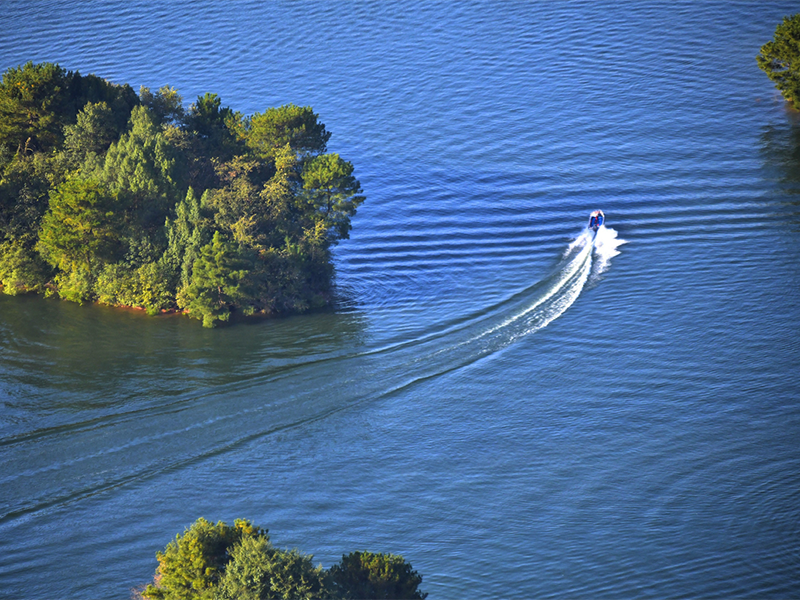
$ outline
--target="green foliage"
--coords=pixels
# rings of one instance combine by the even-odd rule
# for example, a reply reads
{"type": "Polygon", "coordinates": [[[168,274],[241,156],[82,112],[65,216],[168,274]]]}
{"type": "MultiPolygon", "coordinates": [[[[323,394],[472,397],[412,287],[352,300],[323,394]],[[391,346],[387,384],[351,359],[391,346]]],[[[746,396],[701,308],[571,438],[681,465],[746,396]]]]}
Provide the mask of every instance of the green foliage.
{"type": "Polygon", "coordinates": [[[224,186],[210,192],[207,197],[208,206],[212,210],[217,227],[230,232],[233,238],[239,243],[254,245],[270,242],[263,239],[263,235],[268,234],[271,229],[272,221],[260,195],[260,191],[265,177],[264,164],[249,157],[240,156],[219,166],[220,177],[224,186]]]}
{"type": "Polygon", "coordinates": [[[110,108],[114,122],[114,127],[118,134],[123,132],[127,125],[132,109],[139,104],[139,100],[134,90],[128,84],[120,85],[113,84],[93,74],[83,76],[75,72],[70,83],[70,94],[74,103],[72,110],[76,113],[82,109],[88,103],[104,103],[110,108]]]}
{"type": "Polygon", "coordinates": [[[98,301],[105,304],[120,306],[140,307],[145,309],[147,313],[153,315],[173,305],[174,301],[174,291],[170,285],[170,273],[167,267],[162,261],[146,263],[135,269],[122,263],[118,263],[106,265],[97,277],[94,288],[98,301]]]}
{"type": "Polygon", "coordinates": [[[128,226],[135,228],[139,227],[144,229],[163,224],[166,216],[179,197],[179,172],[176,152],[166,140],[156,119],[145,106],[137,106],[131,113],[130,130],[109,147],[100,178],[123,204],[127,213],[132,219],[128,226]]]}
{"type": "Polygon", "coordinates": [[[95,180],[76,178],[67,179],[50,194],[50,209],[43,218],[38,247],[45,258],[50,264],[66,272],[78,269],[91,272],[93,268],[114,260],[120,254],[120,228],[114,199],[100,183],[95,180]]]}
{"type": "Polygon", "coordinates": [[[300,107],[293,104],[289,104],[276,108],[269,108],[263,113],[256,113],[250,118],[247,133],[247,144],[263,157],[273,157],[278,150],[283,148],[288,144],[294,152],[303,155],[324,152],[331,135],[318,120],[318,115],[314,113],[311,107],[300,107]]]}
{"type": "Polygon", "coordinates": [[[367,598],[396,599],[424,599],[427,595],[417,589],[423,579],[401,556],[367,552],[354,552],[343,556],[341,563],[331,567],[330,573],[335,594],[341,598],[352,600],[367,598]]]}
{"type": "Polygon", "coordinates": [[[174,220],[167,220],[166,225],[168,245],[163,257],[163,261],[172,272],[172,277],[178,289],[184,289],[189,286],[193,265],[199,255],[201,247],[209,241],[211,228],[201,209],[201,201],[197,199],[192,188],[188,189],[186,197],[176,207],[176,215],[174,220]]]}
{"type": "Polygon", "coordinates": [[[358,207],[366,198],[360,195],[362,191],[359,183],[353,175],[354,165],[340,158],[338,154],[322,154],[311,159],[303,171],[304,189],[307,200],[315,209],[327,228],[335,232],[337,238],[348,239],[351,226],[351,219],[356,213],[358,207]]]}
{"type": "Polygon", "coordinates": [[[56,64],[50,63],[36,64],[29,62],[22,66],[8,69],[4,74],[0,88],[0,144],[18,153],[29,154],[35,151],[46,151],[58,145],[62,138],[62,127],[70,120],[72,113],[69,90],[72,75],[56,64]]]}
{"type": "Polygon", "coordinates": [[[57,293],[62,299],[82,304],[94,299],[94,294],[95,274],[93,270],[81,264],[73,266],[71,270],[59,272],[54,279],[54,283],[57,293]]]}
{"type": "Polygon", "coordinates": [[[266,531],[255,527],[248,521],[237,520],[233,528],[220,521],[215,525],[201,518],[169,544],[164,551],[156,554],[159,563],[153,583],[144,588],[141,597],[150,600],[303,600],[315,598],[337,600],[378,599],[424,599],[428,595],[418,590],[423,578],[400,556],[367,552],[356,552],[343,556],[341,562],[327,571],[311,562],[313,557],[294,550],[277,549],[271,544],[266,531]]]}
{"type": "Polygon", "coordinates": [[[41,153],[30,155],[17,154],[4,166],[0,180],[0,238],[14,239],[27,238],[38,233],[42,217],[48,208],[48,200],[51,189],[60,179],[60,174],[55,167],[51,156],[41,153]]]}
{"type": "Polygon", "coordinates": [[[325,597],[327,593],[325,582],[326,573],[321,566],[313,567],[311,556],[305,555],[296,550],[281,550],[274,548],[265,537],[245,537],[230,553],[231,558],[220,581],[219,588],[216,594],[217,600],[302,600],[325,597]]]}
{"type": "Polygon", "coordinates": [[[190,315],[203,320],[203,327],[213,327],[217,321],[225,321],[229,319],[231,306],[248,297],[245,286],[250,265],[242,256],[236,247],[216,231],[211,242],[202,247],[193,265],[190,283],[183,296],[179,299],[190,315]]]}
{"type": "Polygon", "coordinates": [[[141,103],[149,109],[155,121],[158,125],[167,124],[178,124],[183,120],[185,112],[182,103],[182,98],[178,92],[174,87],[166,86],[162,86],[154,95],[148,87],[141,86],[139,95],[141,103]]]}
{"type": "Polygon", "coordinates": [[[95,300],[109,304],[140,307],[154,314],[166,309],[183,309],[209,326],[229,318],[232,311],[250,313],[298,312],[325,305],[331,300],[332,245],[349,234],[353,215],[364,200],[351,163],[325,151],[330,135],[311,108],[288,105],[246,117],[223,105],[216,94],[204,94],[185,114],[178,90],[165,85],[155,92],[143,87],[138,97],[128,85],[117,86],[94,75],[82,76],[51,63],[29,63],[6,71],[0,83],[0,280],[6,293],[37,291],[80,302],[95,300]]]}
{"type": "Polygon", "coordinates": [[[77,123],[64,127],[65,139],[65,156],[68,168],[76,169],[84,165],[88,158],[91,162],[83,170],[90,172],[96,170],[99,165],[99,158],[120,135],[113,112],[106,102],[90,103],[86,104],[77,116],[77,123]]]}
{"type": "Polygon", "coordinates": [[[31,245],[25,243],[26,239],[19,239],[0,244],[0,283],[5,294],[14,295],[30,291],[41,292],[48,281],[51,271],[31,245]]]}
{"type": "Polygon", "coordinates": [[[196,102],[191,106],[186,119],[187,130],[193,133],[202,141],[204,150],[211,155],[228,159],[236,153],[245,136],[245,129],[242,115],[228,107],[221,107],[221,100],[216,94],[207,93],[203,96],[199,96],[196,102]]]}
{"type": "Polygon", "coordinates": [[[761,47],[760,53],[756,58],[758,65],[775,84],[785,99],[793,104],[794,108],[800,110],[800,12],[790,17],[785,17],[777,27],[773,39],[761,47]]]}
{"type": "Polygon", "coordinates": [[[0,146],[17,153],[28,154],[39,151],[45,152],[59,147],[63,139],[63,127],[73,122],[78,111],[88,102],[105,102],[112,108],[118,128],[125,124],[132,107],[138,102],[130,86],[115,86],[93,75],[83,77],[77,72],[67,72],[57,64],[28,62],[24,65],[10,68],[4,73],[0,89],[0,146]]]}
{"type": "Polygon", "coordinates": [[[155,600],[210,600],[214,598],[215,587],[218,583],[230,558],[229,549],[242,540],[249,537],[262,538],[268,541],[267,531],[253,526],[248,520],[236,520],[232,527],[220,521],[215,525],[205,519],[200,518],[173,541],[168,544],[164,552],[157,552],[158,566],[154,583],[148,586],[141,595],[145,598],[155,600]]]}

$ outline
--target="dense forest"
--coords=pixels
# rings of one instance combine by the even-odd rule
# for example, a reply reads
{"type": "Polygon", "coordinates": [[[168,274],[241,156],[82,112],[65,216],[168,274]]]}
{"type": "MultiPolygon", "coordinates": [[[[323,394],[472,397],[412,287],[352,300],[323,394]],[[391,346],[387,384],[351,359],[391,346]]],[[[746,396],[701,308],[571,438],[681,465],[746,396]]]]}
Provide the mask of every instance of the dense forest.
{"type": "Polygon", "coordinates": [[[310,107],[288,105],[247,116],[223,106],[217,94],[206,93],[186,110],[179,92],[167,85],[155,92],[143,87],[138,94],[128,85],[115,85],[99,77],[65,70],[55,63],[27,64],[6,70],[0,84],[0,284],[6,294],[34,292],[74,301],[143,308],[150,314],[178,310],[202,320],[209,327],[238,311],[245,315],[303,311],[330,303],[333,272],[331,247],[349,235],[351,220],[364,198],[352,164],[325,149],[331,135],[310,107]]]}
{"type": "Polygon", "coordinates": [[[401,556],[368,552],[352,552],[328,570],[313,565],[312,556],[303,554],[297,550],[281,550],[271,544],[267,530],[255,526],[246,520],[238,520],[231,526],[221,521],[215,524],[201,518],[156,554],[158,563],[153,583],[135,589],[132,597],[147,600],[252,600],[291,599],[298,600],[319,598],[333,600],[386,599],[424,600],[428,595],[418,590],[423,578],[401,556]]]}

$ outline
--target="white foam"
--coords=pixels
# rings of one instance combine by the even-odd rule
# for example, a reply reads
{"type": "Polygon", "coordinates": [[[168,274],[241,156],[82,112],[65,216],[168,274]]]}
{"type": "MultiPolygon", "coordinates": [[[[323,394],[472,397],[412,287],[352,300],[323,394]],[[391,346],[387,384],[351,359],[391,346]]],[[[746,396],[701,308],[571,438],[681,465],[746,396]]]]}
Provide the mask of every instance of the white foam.
{"type": "Polygon", "coordinates": [[[593,269],[593,276],[599,275],[608,269],[612,258],[620,254],[618,247],[626,243],[626,240],[618,238],[618,232],[612,228],[602,226],[598,229],[594,244],[594,251],[595,257],[593,269]]]}

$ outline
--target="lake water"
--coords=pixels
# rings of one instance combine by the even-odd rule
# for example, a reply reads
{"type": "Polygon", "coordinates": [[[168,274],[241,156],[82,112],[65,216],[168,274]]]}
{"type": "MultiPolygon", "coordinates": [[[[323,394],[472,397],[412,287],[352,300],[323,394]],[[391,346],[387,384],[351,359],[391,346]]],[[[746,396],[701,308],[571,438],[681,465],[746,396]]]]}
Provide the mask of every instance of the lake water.
{"type": "Polygon", "coordinates": [[[782,598],[800,595],[800,124],[756,65],[755,56],[782,18],[798,10],[793,2],[269,2],[4,2],[0,18],[0,68],[45,60],[135,86],[175,85],[188,103],[209,90],[246,115],[288,102],[312,106],[333,134],[329,148],[353,162],[368,199],[336,254],[340,304],[328,312],[207,329],[183,316],[161,317],[29,297],[0,296],[0,598],[123,598],[153,575],[156,551],[201,515],[215,521],[245,517],[270,530],[274,544],[310,552],[326,567],[358,548],[402,554],[425,577],[422,587],[433,598],[622,597],[782,598]],[[595,252],[586,243],[584,224],[594,208],[604,209],[608,222],[595,252]]]}

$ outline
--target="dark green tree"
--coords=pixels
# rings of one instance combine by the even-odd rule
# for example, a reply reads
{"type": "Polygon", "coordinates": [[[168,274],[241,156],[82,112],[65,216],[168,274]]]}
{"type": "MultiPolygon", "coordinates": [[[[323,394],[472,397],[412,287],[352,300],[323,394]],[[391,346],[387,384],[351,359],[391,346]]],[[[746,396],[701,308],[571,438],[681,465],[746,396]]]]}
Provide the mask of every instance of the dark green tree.
{"type": "MultiPolygon", "coordinates": [[[[132,109],[140,103],[138,96],[129,84],[117,85],[93,74],[82,76],[76,71],[70,81],[70,95],[74,104],[70,109],[73,115],[79,111],[88,103],[105,103],[110,109],[114,118],[114,126],[118,136],[126,129],[132,109]]],[[[75,122],[71,117],[68,122],[75,122]]]]}
{"type": "Polygon", "coordinates": [[[83,168],[87,172],[92,172],[100,166],[100,159],[108,149],[112,142],[116,141],[121,133],[118,129],[115,116],[106,102],[90,103],[86,104],[78,114],[76,123],[64,127],[65,140],[64,145],[64,153],[68,168],[79,169],[89,158],[91,163],[83,168]]]}
{"type": "Polygon", "coordinates": [[[1,171],[0,182],[0,239],[16,239],[36,237],[42,217],[48,208],[48,200],[51,189],[60,182],[60,174],[53,164],[52,156],[42,153],[28,155],[17,154],[1,171]]]}
{"type": "Polygon", "coordinates": [[[148,87],[141,86],[139,95],[141,103],[148,108],[155,122],[159,125],[179,125],[183,120],[185,113],[182,102],[182,98],[175,88],[164,85],[156,93],[152,93],[148,87]]]}
{"type": "Polygon", "coordinates": [[[231,557],[230,549],[245,538],[261,538],[268,541],[267,531],[256,527],[246,520],[236,520],[233,526],[229,526],[220,520],[216,525],[201,517],[173,541],[169,543],[164,551],[156,554],[159,564],[153,584],[147,586],[142,593],[143,597],[150,600],[213,600],[217,586],[231,557]]]}
{"type": "Polygon", "coordinates": [[[780,90],[784,98],[793,104],[794,108],[800,110],[800,12],[790,17],[785,17],[777,27],[773,39],[762,46],[759,54],[756,58],[758,65],[775,84],[776,88],[780,90]]]}
{"type": "Polygon", "coordinates": [[[38,246],[45,259],[52,265],[65,272],[79,269],[92,270],[96,267],[115,260],[120,254],[120,225],[115,202],[104,186],[94,179],[69,178],[50,194],[50,209],[43,217],[38,246]]]}
{"type": "Polygon", "coordinates": [[[12,295],[32,291],[38,292],[43,291],[45,285],[50,278],[52,269],[44,262],[38,252],[33,249],[33,245],[24,238],[0,244],[0,283],[5,294],[12,295]]]}
{"type": "Polygon", "coordinates": [[[230,107],[222,107],[221,100],[217,94],[208,93],[198,97],[196,102],[190,108],[186,120],[187,130],[193,133],[204,141],[204,148],[213,154],[227,159],[231,158],[238,150],[243,150],[243,142],[245,135],[244,120],[241,114],[233,111],[230,107]]]}
{"type": "Polygon", "coordinates": [[[76,114],[87,102],[106,102],[114,115],[116,130],[121,131],[128,119],[131,109],[139,101],[130,86],[116,86],[94,75],[82,76],[76,72],[68,72],[55,63],[44,63],[36,64],[29,62],[24,65],[6,70],[0,85],[0,146],[17,153],[27,154],[59,148],[62,141],[64,126],[74,123],[76,114]]]}
{"type": "Polygon", "coordinates": [[[45,151],[56,147],[62,140],[64,125],[68,123],[76,112],[70,94],[70,87],[72,75],[56,64],[50,63],[36,64],[29,62],[24,65],[9,69],[4,73],[0,88],[0,145],[16,153],[30,154],[36,151],[45,151]]]}
{"type": "Polygon", "coordinates": [[[374,553],[364,551],[344,555],[341,562],[331,567],[330,572],[334,592],[336,596],[347,600],[370,599],[424,599],[428,595],[418,590],[422,577],[400,556],[390,554],[374,553]]]}
{"type": "Polygon", "coordinates": [[[231,307],[242,304],[248,297],[246,286],[250,265],[233,244],[226,240],[217,230],[214,234],[212,241],[201,248],[199,255],[194,262],[190,283],[183,295],[178,298],[179,303],[195,318],[202,319],[204,327],[214,327],[217,321],[228,321],[231,307]]]}
{"type": "Polygon", "coordinates": [[[359,182],[353,175],[354,165],[340,158],[338,154],[321,154],[308,161],[303,171],[304,190],[307,201],[313,206],[316,213],[323,221],[327,229],[331,231],[333,240],[348,238],[351,227],[351,219],[356,213],[357,208],[365,201],[359,182]]]}
{"type": "Polygon", "coordinates": [[[315,154],[324,152],[331,135],[310,107],[300,107],[293,104],[289,104],[276,108],[269,108],[263,113],[256,113],[250,118],[247,129],[247,144],[260,155],[269,158],[273,157],[277,151],[289,144],[293,151],[301,155],[315,154]]]}
{"type": "Polygon", "coordinates": [[[100,178],[125,207],[126,213],[131,220],[127,226],[136,232],[137,228],[147,230],[162,226],[166,217],[181,195],[181,176],[178,152],[169,144],[152,114],[145,106],[137,106],[131,113],[130,130],[109,147],[100,178]]]}
{"type": "Polygon", "coordinates": [[[200,252],[201,247],[210,242],[211,232],[210,225],[201,208],[201,200],[196,199],[193,188],[189,188],[185,198],[176,205],[174,220],[166,220],[167,239],[168,244],[162,260],[173,273],[172,277],[175,289],[184,289],[188,287],[191,279],[192,268],[200,252]]]}

